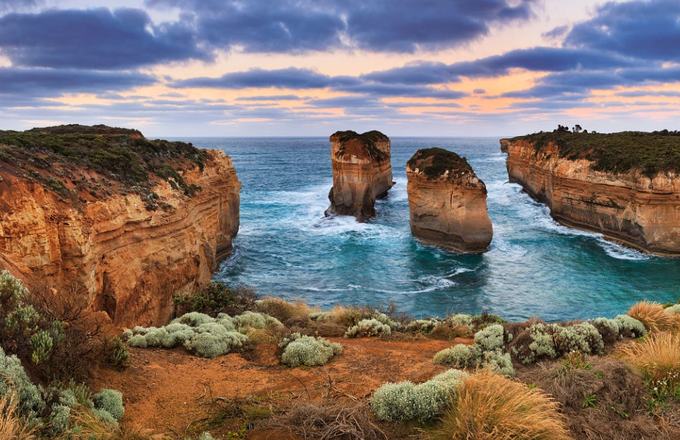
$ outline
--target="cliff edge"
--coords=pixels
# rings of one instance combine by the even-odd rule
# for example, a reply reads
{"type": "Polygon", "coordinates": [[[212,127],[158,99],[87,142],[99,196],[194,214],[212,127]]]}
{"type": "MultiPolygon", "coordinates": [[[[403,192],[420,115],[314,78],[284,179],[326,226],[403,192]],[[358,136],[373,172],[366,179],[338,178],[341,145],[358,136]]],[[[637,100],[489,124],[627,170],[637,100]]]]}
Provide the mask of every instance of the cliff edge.
{"type": "Polygon", "coordinates": [[[393,185],[391,167],[391,146],[389,138],[385,135],[377,131],[366,132],[360,135],[353,131],[335,132],[330,136],[331,148],[331,157],[333,172],[333,186],[328,194],[331,205],[326,212],[327,216],[332,214],[354,216],[360,223],[376,216],[374,204],[377,199],[387,197],[387,192],[393,185]]]}
{"type": "Polygon", "coordinates": [[[417,151],[407,163],[408,193],[411,231],[413,235],[424,242],[460,252],[477,253],[486,252],[493,236],[492,224],[488,216],[486,203],[487,191],[484,182],[477,177],[465,158],[462,158],[455,153],[439,148],[431,148],[417,151]]]}
{"type": "Polygon", "coordinates": [[[507,168],[510,181],[520,184],[531,197],[548,205],[555,220],[567,226],[601,233],[607,238],[642,251],[667,256],[680,256],[680,180],[676,172],[680,169],[680,133],[664,131],[651,133],[629,132],[608,134],[556,131],[551,133],[538,133],[500,141],[503,148],[507,149],[507,168]]]}
{"type": "Polygon", "coordinates": [[[232,239],[239,229],[239,193],[241,186],[230,158],[220,151],[200,150],[187,143],[145,139],[139,131],[99,126],[92,127],[73,125],[35,129],[23,132],[0,131],[0,266],[16,272],[30,270],[32,277],[75,290],[88,296],[93,309],[105,311],[116,325],[163,324],[173,313],[173,293],[192,290],[208,283],[218,262],[232,251],[232,239]]]}

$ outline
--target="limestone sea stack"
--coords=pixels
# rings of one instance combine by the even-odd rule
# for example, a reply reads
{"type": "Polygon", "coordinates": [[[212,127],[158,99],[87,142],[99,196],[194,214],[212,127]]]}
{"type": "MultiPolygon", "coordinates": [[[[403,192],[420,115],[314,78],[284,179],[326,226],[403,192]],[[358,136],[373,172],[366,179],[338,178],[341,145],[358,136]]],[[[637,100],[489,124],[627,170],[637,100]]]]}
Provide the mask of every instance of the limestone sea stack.
{"type": "Polygon", "coordinates": [[[335,132],[330,138],[331,146],[331,158],[333,173],[333,185],[329,194],[331,205],[326,211],[326,215],[345,215],[354,216],[359,222],[363,222],[376,216],[374,204],[376,200],[387,196],[387,192],[393,185],[391,166],[391,143],[387,136],[378,131],[372,131],[361,134],[351,131],[335,132]]]}
{"type": "Polygon", "coordinates": [[[467,160],[450,151],[439,148],[420,149],[407,163],[408,193],[411,231],[413,235],[424,242],[459,252],[474,253],[482,253],[487,251],[493,235],[492,224],[488,216],[486,203],[487,191],[484,182],[477,177],[467,160]]]}
{"type": "Polygon", "coordinates": [[[553,132],[542,132],[501,141],[507,151],[507,169],[510,182],[519,183],[531,197],[548,205],[555,220],[566,226],[602,233],[606,238],[642,251],[667,256],[680,256],[680,179],[677,174],[680,169],[680,133],[667,131],[650,133],[628,132],[610,134],[570,132],[562,128],[553,132]]]}
{"type": "Polygon", "coordinates": [[[232,240],[239,228],[239,193],[241,186],[230,158],[221,151],[201,150],[183,142],[149,141],[138,131],[99,126],[62,126],[21,132],[0,131],[0,270],[6,269],[29,282],[40,279],[86,296],[92,309],[106,312],[115,324],[123,326],[165,324],[173,312],[173,293],[191,291],[208,283],[219,260],[232,252],[232,240]]]}

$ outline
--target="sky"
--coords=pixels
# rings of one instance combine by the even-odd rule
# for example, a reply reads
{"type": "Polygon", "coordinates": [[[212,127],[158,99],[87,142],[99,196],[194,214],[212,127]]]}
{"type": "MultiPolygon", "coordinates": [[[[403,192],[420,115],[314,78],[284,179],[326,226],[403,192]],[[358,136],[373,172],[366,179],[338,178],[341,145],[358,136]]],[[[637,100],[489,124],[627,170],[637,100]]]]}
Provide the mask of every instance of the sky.
{"type": "Polygon", "coordinates": [[[209,136],[326,136],[338,130],[379,130],[390,136],[506,136],[551,130],[559,124],[600,131],[680,129],[680,0],[287,0],[0,0],[0,129],[25,130],[33,127],[71,123],[108,125],[140,129],[148,137],[209,136]]]}

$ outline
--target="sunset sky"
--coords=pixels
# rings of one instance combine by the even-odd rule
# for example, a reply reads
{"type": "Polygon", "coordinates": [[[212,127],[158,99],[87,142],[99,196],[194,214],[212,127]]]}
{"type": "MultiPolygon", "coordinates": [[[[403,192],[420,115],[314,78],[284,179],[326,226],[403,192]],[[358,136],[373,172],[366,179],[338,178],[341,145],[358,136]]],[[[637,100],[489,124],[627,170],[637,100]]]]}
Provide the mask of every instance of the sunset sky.
{"type": "Polygon", "coordinates": [[[559,124],[601,131],[680,129],[680,0],[618,1],[578,0],[259,0],[0,0],[0,129],[22,129],[66,123],[99,124],[139,128],[148,136],[325,136],[339,129],[380,130],[391,136],[505,136],[552,129],[559,124]]]}

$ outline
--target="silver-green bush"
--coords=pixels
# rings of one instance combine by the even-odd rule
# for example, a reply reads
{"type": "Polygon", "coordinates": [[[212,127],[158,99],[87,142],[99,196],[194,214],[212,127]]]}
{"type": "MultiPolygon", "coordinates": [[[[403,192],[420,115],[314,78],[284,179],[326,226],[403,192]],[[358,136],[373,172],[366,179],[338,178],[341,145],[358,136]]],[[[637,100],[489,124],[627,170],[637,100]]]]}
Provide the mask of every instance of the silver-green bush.
{"type": "Polygon", "coordinates": [[[198,333],[189,340],[184,343],[184,347],[198,356],[208,358],[214,358],[228,353],[236,349],[240,349],[247,340],[247,337],[237,332],[227,332],[226,329],[224,333],[198,333]]]}
{"type": "Polygon", "coordinates": [[[504,329],[502,325],[498,324],[490,325],[479,331],[474,335],[475,344],[479,346],[484,351],[490,351],[502,349],[504,345],[504,329]]]}
{"type": "Polygon", "coordinates": [[[478,346],[474,345],[469,346],[462,344],[458,344],[451,348],[442,350],[437,353],[434,358],[434,363],[437,364],[459,369],[471,368],[475,368],[480,365],[482,356],[482,351],[478,346]]]}
{"type": "Polygon", "coordinates": [[[417,333],[428,334],[432,332],[437,326],[441,325],[443,321],[439,319],[422,319],[418,320],[415,320],[407,324],[405,330],[411,333],[417,333]]]}
{"type": "Polygon", "coordinates": [[[670,314],[676,314],[680,313],[680,304],[676,304],[666,308],[665,311],[670,314]]]}
{"type": "Polygon", "coordinates": [[[626,330],[630,331],[632,337],[640,337],[646,335],[647,331],[643,323],[638,320],[627,315],[618,315],[615,319],[621,324],[620,328],[622,332],[626,330]]]}
{"type": "Polygon", "coordinates": [[[499,374],[509,376],[514,376],[515,373],[511,358],[509,353],[503,353],[499,350],[492,351],[483,352],[482,365],[489,368],[499,374]]]}
{"type": "Polygon", "coordinates": [[[123,406],[122,393],[119,391],[111,389],[104,389],[94,395],[92,400],[94,405],[94,409],[101,410],[108,412],[118,422],[123,416],[125,411],[123,406]]]}
{"type": "Polygon", "coordinates": [[[455,370],[449,370],[420,385],[416,385],[409,381],[398,383],[387,383],[376,390],[371,401],[371,409],[378,419],[386,421],[399,422],[414,420],[423,422],[431,419],[441,414],[451,402],[461,381],[469,375],[461,371],[455,370]]]}
{"type": "Polygon", "coordinates": [[[592,324],[586,322],[564,327],[558,327],[555,333],[556,339],[556,344],[558,351],[562,354],[568,353],[574,351],[578,351],[585,354],[601,354],[604,349],[604,343],[601,335],[592,324]]]}
{"type": "Polygon", "coordinates": [[[389,325],[385,324],[374,318],[369,319],[364,319],[358,322],[357,325],[351,327],[345,332],[345,337],[349,338],[358,337],[376,337],[386,335],[391,335],[391,329],[389,325]]]}
{"type": "Polygon", "coordinates": [[[14,355],[8,357],[0,346],[0,396],[3,396],[13,389],[19,390],[19,408],[20,414],[32,425],[44,411],[46,406],[42,396],[41,389],[31,382],[26,373],[19,359],[14,355]]]}
{"type": "Polygon", "coordinates": [[[342,346],[337,343],[333,343],[323,338],[316,338],[309,336],[301,336],[287,343],[281,357],[282,362],[288,366],[295,367],[302,365],[309,366],[319,366],[324,365],[334,356],[338,354],[342,351],[342,346]]]}

